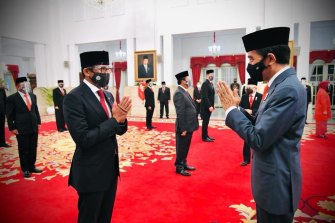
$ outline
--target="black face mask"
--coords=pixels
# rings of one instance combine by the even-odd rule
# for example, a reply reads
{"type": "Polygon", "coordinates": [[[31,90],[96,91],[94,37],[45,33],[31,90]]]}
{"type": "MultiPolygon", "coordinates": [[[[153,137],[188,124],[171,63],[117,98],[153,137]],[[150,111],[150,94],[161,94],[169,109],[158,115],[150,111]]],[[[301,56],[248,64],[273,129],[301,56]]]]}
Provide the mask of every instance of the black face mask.
{"type": "Polygon", "coordinates": [[[91,79],[96,86],[100,88],[103,88],[107,86],[109,82],[110,74],[108,73],[94,73],[93,77],[91,79]]]}
{"type": "Polygon", "coordinates": [[[253,90],[249,88],[245,89],[245,90],[247,94],[252,94],[253,92],[253,90]]]}
{"type": "Polygon", "coordinates": [[[257,82],[262,82],[263,80],[262,72],[263,72],[266,67],[264,64],[263,60],[261,60],[261,61],[253,65],[252,64],[248,64],[247,68],[247,72],[248,72],[252,80],[256,81],[257,82]]]}

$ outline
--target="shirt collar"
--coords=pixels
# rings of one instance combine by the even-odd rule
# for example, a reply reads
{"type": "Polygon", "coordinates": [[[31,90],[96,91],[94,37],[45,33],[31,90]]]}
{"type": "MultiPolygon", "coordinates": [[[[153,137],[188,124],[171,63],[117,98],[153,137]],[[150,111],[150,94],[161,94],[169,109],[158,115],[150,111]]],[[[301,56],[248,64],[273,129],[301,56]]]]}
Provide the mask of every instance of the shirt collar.
{"type": "Polygon", "coordinates": [[[267,85],[270,87],[271,85],[278,76],[285,71],[291,67],[287,65],[288,66],[286,66],[280,70],[268,81],[267,85]]]}
{"type": "Polygon", "coordinates": [[[179,85],[181,88],[185,90],[186,93],[187,91],[188,90],[181,85],[179,85]]]}
{"type": "Polygon", "coordinates": [[[93,93],[97,93],[98,89],[99,91],[100,89],[94,85],[90,83],[85,79],[82,81],[90,88],[93,93]]]}

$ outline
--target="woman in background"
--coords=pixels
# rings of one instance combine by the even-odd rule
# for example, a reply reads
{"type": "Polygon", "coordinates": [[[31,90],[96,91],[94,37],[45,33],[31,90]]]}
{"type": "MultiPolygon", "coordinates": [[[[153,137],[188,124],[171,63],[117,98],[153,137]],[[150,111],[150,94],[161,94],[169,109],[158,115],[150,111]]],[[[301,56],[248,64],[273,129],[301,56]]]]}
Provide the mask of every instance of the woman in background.
{"type": "Polygon", "coordinates": [[[325,134],[327,131],[327,120],[332,118],[331,117],[330,100],[328,93],[327,94],[329,82],[328,81],[324,81],[319,83],[319,88],[316,97],[315,111],[315,115],[314,117],[316,121],[316,136],[322,138],[327,138],[325,134]]]}

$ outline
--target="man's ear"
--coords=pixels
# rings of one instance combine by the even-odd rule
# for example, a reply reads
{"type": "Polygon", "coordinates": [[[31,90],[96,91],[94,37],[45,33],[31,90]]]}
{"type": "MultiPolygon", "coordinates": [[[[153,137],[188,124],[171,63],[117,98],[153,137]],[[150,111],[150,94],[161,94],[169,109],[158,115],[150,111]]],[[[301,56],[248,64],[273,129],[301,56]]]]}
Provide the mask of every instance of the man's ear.
{"type": "Polygon", "coordinates": [[[89,78],[91,71],[89,68],[84,68],[83,71],[83,73],[85,77],[88,76],[89,78]]]}
{"type": "Polygon", "coordinates": [[[269,65],[271,65],[275,63],[276,63],[276,56],[272,53],[268,53],[267,57],[269,62],[269,65]]]}

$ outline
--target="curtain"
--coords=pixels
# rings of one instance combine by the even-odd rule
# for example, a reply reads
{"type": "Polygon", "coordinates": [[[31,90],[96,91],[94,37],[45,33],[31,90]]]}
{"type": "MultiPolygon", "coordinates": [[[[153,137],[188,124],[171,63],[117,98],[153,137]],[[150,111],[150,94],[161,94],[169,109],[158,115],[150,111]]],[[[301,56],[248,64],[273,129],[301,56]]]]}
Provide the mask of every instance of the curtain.
{"type": "Polygon", "coordinates": [[[18,65],[11,65],[7,64],[6,67],[7,65],[7,70],[11,72],[14,80],[14,83],[18,77],[19,69],[18,65]]]}
{"type": "Polygon", "coordinates": [[[120,94],[119,92],[121,80],[121,71],[125,71],[127,68],[127,62],[115,62],[113,63],[115,79],[116,89],[116,94],[115,98],[117,103],[120,103],[120,94]]]}
{"type": "Polygon", "coordinates": [[[331,61],[335,59],[335,50],[323,50],[319,51],[311,51],[310,54],[310,58],[309,63],[312,64],[315,60],[319,59],[325,61],[325,63],[331,63],[331,61]]]}

